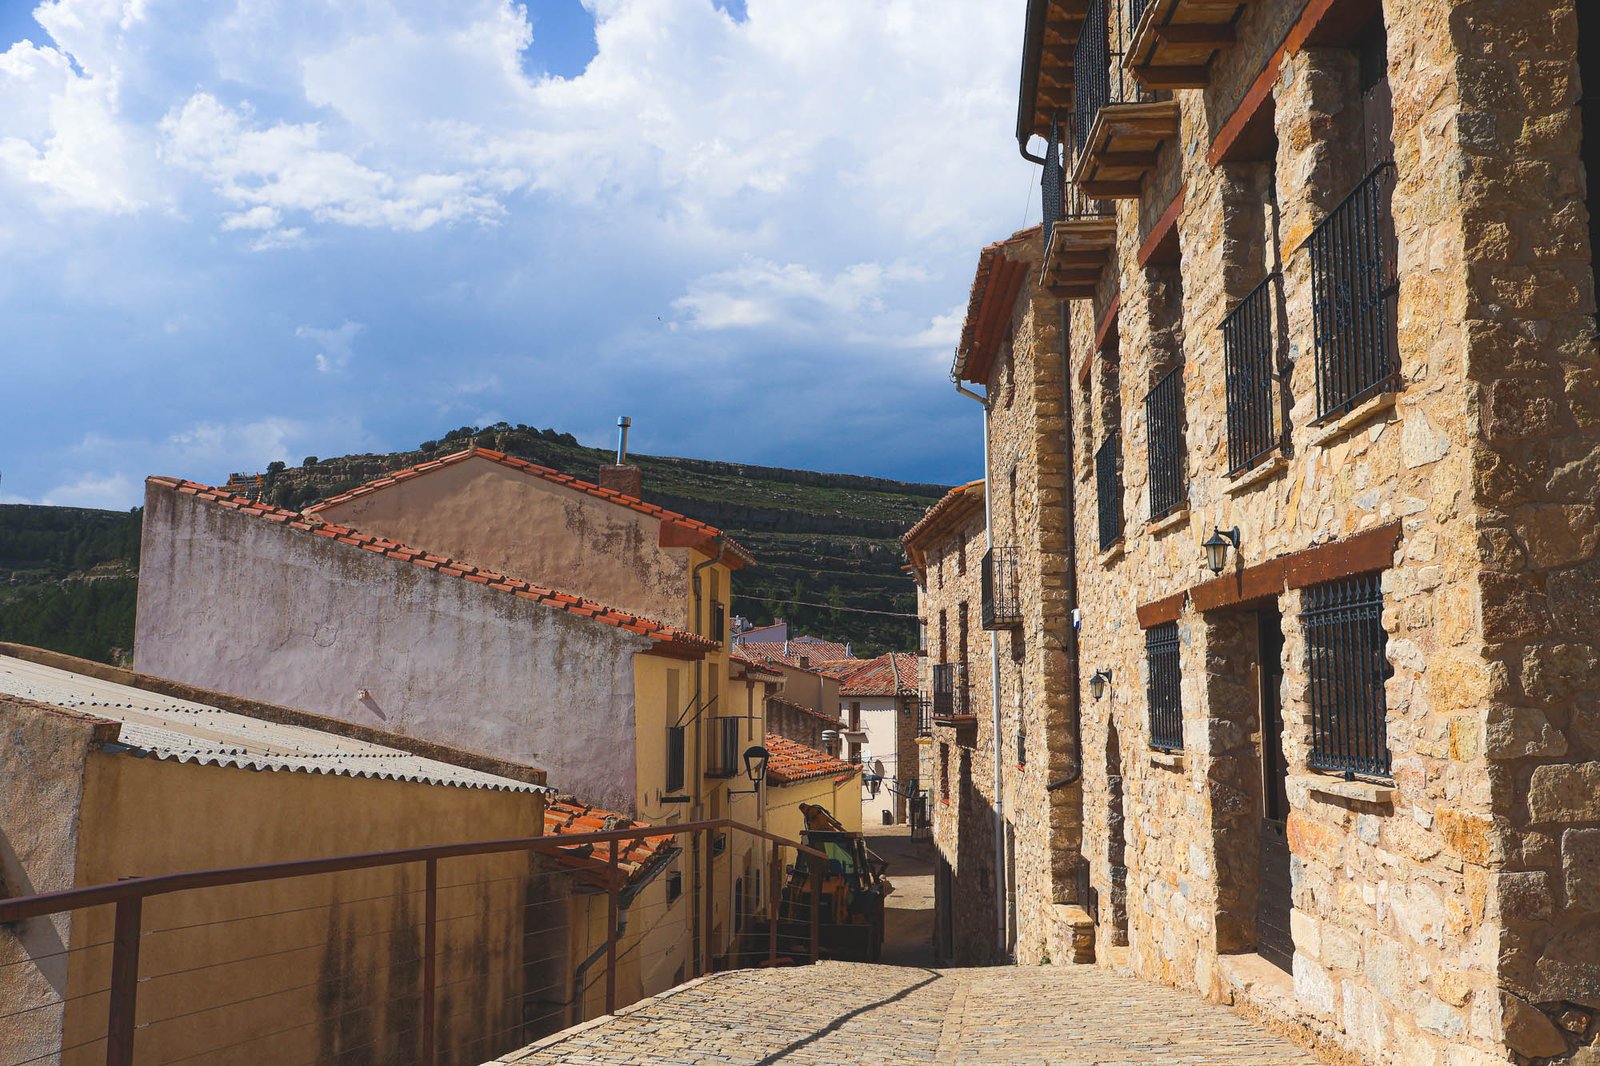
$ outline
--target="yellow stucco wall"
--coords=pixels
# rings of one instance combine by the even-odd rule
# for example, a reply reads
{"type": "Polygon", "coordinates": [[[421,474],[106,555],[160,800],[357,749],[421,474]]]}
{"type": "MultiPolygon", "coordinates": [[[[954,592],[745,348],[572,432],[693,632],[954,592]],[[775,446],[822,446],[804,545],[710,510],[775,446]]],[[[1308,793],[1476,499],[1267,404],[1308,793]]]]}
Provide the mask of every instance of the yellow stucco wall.
{"type": "Polygon", "coordinates": [[[788,839],[797,839],[804,828],[804,819],[798,807],[803,803],[820,805],[829,811],[848,831],[861,832],[861,813],[859,776],[850,773],[842,782],[836,781],[836,775],[785,785],[769,785],[767,792],[767,817],[769,830],[788,839]]]}
{"type": "MultiPolygon", "coordinates": [[[[419,864],[178,893],[147,900],[142,925],[137,1044],[140,1062],[170,1062],[213,1049],[207,1062],[313,1061],[364,1048],[354,1061],[409,1061],[416,1050],[423,912],[423,865],[419,864]]],[[[543,800],[537,795],[301,773],[254,771],[96,752],[86,764],[76,878],[80,886],[126,877],[395,849],[426,844],[539,835],[543,800]]],[[[548,982],[551,998],[565,997],[564,899],[552,905],[526,853],[445,860],[438,863],[438,1042],[442,1062],[477,1062],[517,1043],[520,994],[548,982]]],[[[68,979],[67,1047],[100,1037],[106,1025],[106,985],[113,914],[110,907],[81,912],[73,930],[74,954],[68,979]]],[[[65,1054],[67,1064],[103,1060],[103,1043],[65,1054]]]]}

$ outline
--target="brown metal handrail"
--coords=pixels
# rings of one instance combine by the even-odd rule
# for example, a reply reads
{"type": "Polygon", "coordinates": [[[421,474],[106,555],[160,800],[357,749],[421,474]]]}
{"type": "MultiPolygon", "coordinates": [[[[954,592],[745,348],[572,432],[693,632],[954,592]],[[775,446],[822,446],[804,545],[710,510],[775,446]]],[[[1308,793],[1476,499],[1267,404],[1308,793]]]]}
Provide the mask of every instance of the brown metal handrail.
{"type": "MultiPolygon", "coordinates": [[[[712,947],[712,832],[735,829],[823,860],[812,864],[810,952],[812,962],[819,960],[821,877],[827,854],[759,828],[726,818],[661,826],[447,844],[301,860],[128,878],[115,882],[0,900],[0,924],[109,904],[115,906],[106,1042],[107,1066],[132,1066],[142,902],[147,898],[176,892],[419,863],[425,863],[421,1062],[428,1066],[435,1064],[437,863],[441,859],[515,852],[544,853],[564,851],[587,844],[605,844],[609,862],[606,1003],[607,1014],[616,1012],[615,993],[619,843],[653,838],[703,834],[706,873],[704,939],[704,967],[709,971],[712,947]]],[[[776,962],[776,937],[774,933],[771,961],[776,962]]],[[[778,915],[772,914],[772,927],[776,931],[778,915]]]]}

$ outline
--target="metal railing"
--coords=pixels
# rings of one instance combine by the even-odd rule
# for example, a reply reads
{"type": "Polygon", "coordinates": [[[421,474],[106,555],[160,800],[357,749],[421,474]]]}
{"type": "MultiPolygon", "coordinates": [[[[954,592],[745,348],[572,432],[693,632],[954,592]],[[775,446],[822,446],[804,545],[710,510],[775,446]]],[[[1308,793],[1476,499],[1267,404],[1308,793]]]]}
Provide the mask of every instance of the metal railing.
{"type": "Polygon", "coordinates": [[[824,933],[820,905],[825,853],[741,822],[719,819],[666,826],[454,843],[323,858],[125,878],[116,882],[0,900],[0,935],[12,943],[0,969],[0,988],[23,988],[17,967],[60,973],[59,982],[34,980],[29,1002],[0,1001],[0,1060],[11,1066],[27,1063],[104,1061],[109,1066],[133,1066],[136,1040],[143,1061],[192,1063],[257,1059],[279,1062],[389,1062],[486,1061],[570,1024],[599,975],[584,976],[603,958],[604,1011],[616,1011],[623,914],[643,930],[626,949],[641,966],[642,945],[663,920],[640,901],[621,864],[641,841],[661,841],[660,853],[705,862],[695,911],[685,913],[670,895],[651,906],[699,932],[689,949],[696,977],[716,966],[817,960],[824,933]],[[534,900],[532,888],[548,870],[574,871],[606,898],[605,943],[571,973],[569,986],[534,986],[528,975],[555,957],[573,965],[566,897],[534,900]],[[768,928],[760,946],[735,936],[719,947],[716,899],[731,916],[736,873],[713,843],[736,832],[771,845],[766,857],[751,849],[750,862],[771,864],[768,928]],[[490,1007],[514,1021],[504,1029],[479,1032],[473,1018],[490,1007]],[[782,895],[785,850],[796,858],[789,895],[782,895]],[[533,959],[529,945],[554,942],[557,954],[533,959]],[[484,863],[493,856],[524,860],[521,864],[484,863]],[[226,954],[234,943],[244,944],[244,958],[226,954]],[[492,917],[510,936],[489,934],[492,917]],[[504,954],[497,973],[487,955],[504,954]],[[529,928],[555,914],[551,926],[529,928]]]}
{"type": "Polygon", "coordinates": [[[741,769],[740,732],[746,719],[729,717],[712,719],[711,738],[712,750],[709,754],[705,776],[711,778],[731,778],[739,775],[741,769]]]}
{"type": "Polygon", "coordinates": [[[1276,316],[1280,274],[1272,272],[1228,312],[1221,325],[1224,340],[1229,476],[1245,471],[1281,447],[1276,391],[1273,385],[1277,372],[1276,316]]]}
{"type": "Polygon", "coordinates": [[[1095,454],[1095,464],[1097,495],[1099,546],[1101,551],[1107,550],[1122,538],[1123,517],[1122,512],[1121,443],[1119,433],[1111,433],[1095,454]]]}
{"type": "Polygon", "coordinates": [[[1395,170],[1393,162],[1380,163],[1319,224],[1307,240],[1311,261],[1316,377],[1317,422],[1338,417],[1371,396],[1394,388],[1398,380],[1396,242],[1391,209],[1395,170]]]}
{"type": "Polygon", "coordinates": [[[965,716],[972,713],[970,706],[970,691],[967,664],[963,663],[935,664],[933,671],[933,716],[935,720],[965,716]]]}
{"type": "Polygon", "coordinates": [[[1151,747],[1178,751],[1183,747],[1181,697],[1180,645],[1177,622],[1154,625],[1146,630],[1147,676],[1147,700],[1151,747]]]}
{"type": "Polygon", "coordinates": [[[917,736],[924,737],[932,735],[933,719],[933,701],[928,698],[919,698],[916,705],[917,723],[917,736]]]}
{"type": "Polygon", "coordinates": [[[1122,60],[1137,20],[1120,0],[1095,0],[1091,0],[1075,47],[1074,62],[1074,88],[1073,141],[1076,155],[1084,153],[1090,132],[1101,109],[1109,105],[1151,101],[1155,97],[1124,69],[1122,60]]]}
{"type": "Polygon", "coordinates": [[[1187,505],[1187,488],[1183,434],[1184,402],[1182,366],[1178,366],[1164,375],[1151,387],[1144,400],[1147,436],[1147,464],[1151,521],[1159,519],[1187,505]]]}
{"type": "Polygon", "coordinates": [[[983,559],[980,582],[981,590],[981,621],[984,628],[990,630],[1012,628],[1022,623],[1018,570],[1018,548],[1006,546],[989,548],[983,559]]]}
{"type": "Polygon", "coordinates": [[[1390,755],[1387,744],[1385,682],[1393,672],[1386,656],[1386,635],[1381,622],[1382,598],[1379,574],[1367,574],[1307,587],[1301,620],[1306,636],[1312,728],[1311,767],[1353,775],[1390,776],[1390,755]]]}

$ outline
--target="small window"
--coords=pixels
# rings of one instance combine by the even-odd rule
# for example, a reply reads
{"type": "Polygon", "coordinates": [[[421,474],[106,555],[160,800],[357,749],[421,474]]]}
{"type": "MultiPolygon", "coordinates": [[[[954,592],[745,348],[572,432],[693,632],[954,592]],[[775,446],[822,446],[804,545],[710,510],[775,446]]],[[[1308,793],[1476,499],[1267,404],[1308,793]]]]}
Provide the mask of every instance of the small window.
{"type": "Polygon", "coordinates": [[[666,757],[666,776],[665,789],[668,793],[683,790],[685,783],[685,731],[683,726],[669,726],[667,732],[666,757]]]}
{"type": "Polygon", "coordinates": [[[1027,749],[1026,734],[1025,730],[1019,728],[1016,739],[1017,763],[1019,768],[1025,767],[1027,763],[1027,749]]]}
{"type": "Polygon", "coordinates": [[[966,543],[964,538],[958,541],[957,570],[958,574],[965,574],[966,570],[966,543]]]}
{"type": "Polygon", "coordinates": [[[948,801],[950,792],[949,777],[949,745],[942,742],[939,747],[938,769],[939,775],[939,788],[941,801],[948,801]]]}
{"type": "Polygon", "coordinates": [[[1179,639],[1177,622],[1170,622],[1150,627],[1146,632],[1148,677],[1147,693],[1151,747],[1179,751],[1182,747],[1181,675],[1179,665],[1179,639]]]}
{"type": "Polygon", "coordinates": [[[1390,774],[1390,754],[1387,746],[1385,681],[1394,673],[1386,655],[1386,634],[1381,623],[1382,597],[1379,574],[1364,574],[1307,588],[1300,620],[1305,632],[1312,727],[1311,767],[1338,772],[1350,777],[1359,774],[1387,778],[1390,774]]]}
{"type": "Polygon", "coordinates": [[[682,875],[680,871],[674,870],[666,875],[666,900],[668,904],[675,902],[682,894],[682,875]]]}

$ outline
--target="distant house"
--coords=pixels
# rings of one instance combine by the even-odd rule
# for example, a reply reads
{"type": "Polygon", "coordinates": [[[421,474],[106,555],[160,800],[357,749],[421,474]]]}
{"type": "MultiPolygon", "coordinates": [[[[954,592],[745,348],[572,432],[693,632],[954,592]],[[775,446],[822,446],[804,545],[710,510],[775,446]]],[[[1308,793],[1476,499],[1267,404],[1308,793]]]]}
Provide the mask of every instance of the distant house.
{"type": "MultiPolygon", "coordinates": [[[[510,762],[36,649],[0,646],[0,897],[38,894],[144,876],[486,839],[537,837],[546,816],[543,773],[510,762]]],[[[424,868],[409,865],[153,896],[143,903],[139,954],[138,1061],[175,1063],[228,1046],[232,1061],[414,1061],[417,1039],[412,1021],[400,1025],[385,1003],[396,988],[417,987],[424,868]]],[[[564,916],[572,882],[523,852],[440,860],[441,883],[461,887],[439,895],[438,983],[453,990],[453,1014],[438,1032],[441,1061],[478,1061],[562,1027],[571,990],[575,960],[567,948],[564,916]]],[[[104,1062],[113,908],[98,907],[0,925],[0,1062],[104,1062]]]]}
{"type": "Polygon", "coordinates": [[[922,787],[918,763],[919,659],[911,653],[886,653],[858,667],[840,682],[841,717],[845,718],[852,762],[859,761],[863,767],[862,818],[866,824],[899,824],[908,820],[913,800],[922,787]]]}
{"type": "Polygon", "coordinates": [[[783,678],[782,691],[785,698],[831,717],[836,717],[838,705],[838,688],[843,672],[836,665],[840,659],[847,658],[845,645],[832,642],[806,641],[792,641],[787,643],[745,643],[737,646],[736,655],[748,661],[758,662],[780,673],[783,678]]]}

